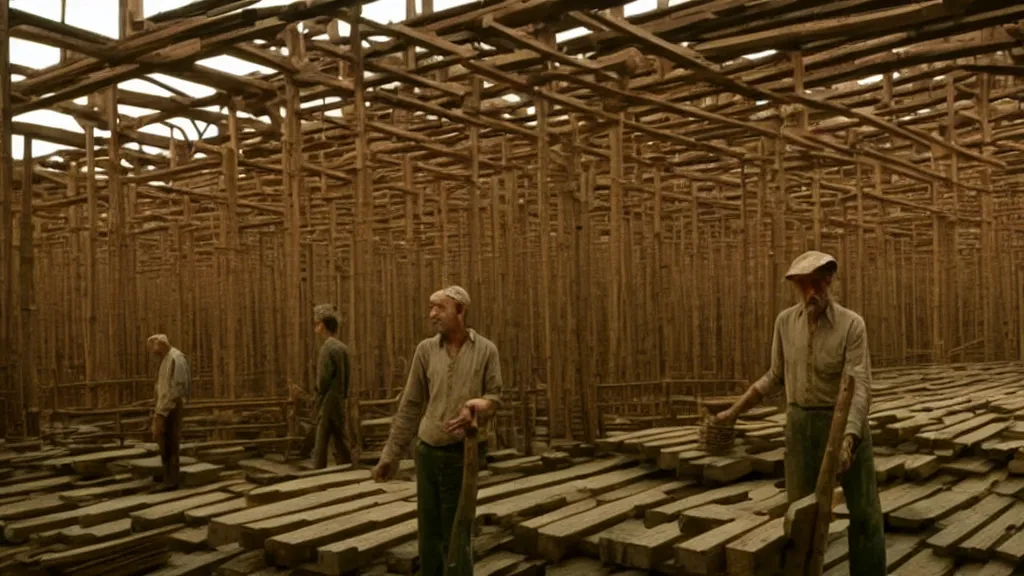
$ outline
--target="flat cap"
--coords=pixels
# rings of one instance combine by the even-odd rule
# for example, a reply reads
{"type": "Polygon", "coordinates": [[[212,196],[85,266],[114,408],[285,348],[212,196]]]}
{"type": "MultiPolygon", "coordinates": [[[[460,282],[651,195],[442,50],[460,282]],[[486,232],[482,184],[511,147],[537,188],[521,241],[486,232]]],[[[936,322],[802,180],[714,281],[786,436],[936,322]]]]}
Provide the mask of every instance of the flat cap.
{"type": "Polygon", "coordinates": [[[170,345],[169,340],[166,334],[155,334],[147,337],[147,344],[152,344],[158,342],[165,344],[170,345]]]}
{"type": "Polygon", "coordinates": [[[329,317],[337,318],[337,313],[333,305],[329,304],[319,304],[314,307],[314,319],[319,322],[329,317]]]}
{"type": "Polygon", "coordinates": [[[838,264],[834,257],[826,253],[814,250],[810,250],[802,254],[795,258],[785,276],[786,279],[790,279],[796,276],[801,276],[810,274],[823,267],[828,267],[827,272],[834,273],[838,268],[838,264]]]}

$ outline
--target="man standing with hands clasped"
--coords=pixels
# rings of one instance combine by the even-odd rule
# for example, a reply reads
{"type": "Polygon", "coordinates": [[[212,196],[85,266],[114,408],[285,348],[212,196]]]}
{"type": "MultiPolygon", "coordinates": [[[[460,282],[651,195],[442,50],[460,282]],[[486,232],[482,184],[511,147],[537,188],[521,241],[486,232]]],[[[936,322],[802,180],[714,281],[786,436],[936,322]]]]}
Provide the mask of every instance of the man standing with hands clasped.
{"type": "Polygon", "coordinates": [[[817,251],[808,251],[795,259],[786,275],[800,295],[800,303],[781,312],[775,320],[770,369],[732,407],[715,416],[721,425],[729,423],[784,385],[788,404],[786,434],[785,483],[790,504],[814,492],[829,435],[833,412],[844,372],[850,377],[854,387],[853,398],[839,455],[838,470],[850,514],[849,539],[850,573],[859,576],[885,576],[886,556],[883,519],[877,490],[871,438],[867,417],[871,399],[870,359],[864,320],[856,313],[832,301],[829,289],[838,265],[833,256],[817,251]]]}
{"type": "Polygon", "coordinates": [[[449,542],[458,506],[463,476],[463,442],[466,428],[472,425],[475,416],[481,425],[484,419],[495,413],[500,400],[501,377],[498,350],[492,342],[466,327],[466,316],[470,303],[469,294],[460,286],[450,286],[431,295],[429,317],[438,334],[422,341],[417,346],[404,392],[392,426],[390,436],[375,471],[377,482],[388,480],[394,476],[400,459],[415,435],[419,438],[416,455],[419,550],[422,576],[443,576],[448,546],[458,546],[457,575],[472,575],[471,540],[469,530],[457,536],[458,542],[449,542]]]}

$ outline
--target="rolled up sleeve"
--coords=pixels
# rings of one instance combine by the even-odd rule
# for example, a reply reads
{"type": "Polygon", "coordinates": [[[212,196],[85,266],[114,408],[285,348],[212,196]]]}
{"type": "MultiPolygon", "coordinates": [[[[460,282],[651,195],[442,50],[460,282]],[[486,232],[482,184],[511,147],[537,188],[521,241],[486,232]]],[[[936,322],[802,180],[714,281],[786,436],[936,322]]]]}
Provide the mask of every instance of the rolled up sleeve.
{"type": "Polygon", "coordinates": [[[486,399],[494,403],[495,411],[501,406],[501,399],[503,384],[500,359],[499,354],[496,347],[492,347],[490,351],[485,365],[484,380],[482,388],[482,398],[486,399]]]}
{"type": "Polygon", "coordinates": [[[783,381],[784,361],[784,351],[781,333],[781,329],[782,315],[780,314],[775,321],[773,332],[773,338],[771,354],[771,364],[769,369],[759,380],[755,382],[754,387],[765,397],[770,396],[778,391],[781,386],[783,381]]]}
{"type": "Polygon", "coordinates": [[[846,434],[860,438],[865,428],[866,419],[870,408],[871,398],[871,378],[870,355],[867,339],[865,323],[862,318],[858,318],[851,324],[847,339],[844,367],[844,371],[852,380],[854,388],[852,401],[846,427],[846,434]]]}
{"type": "Polygon", "coordinates": [[[415,352],[405,388],[402,395],[397,412],[393,417],[391,429],[387,443],[382,453],[382,461],[394,461],[400,458],[408,447],[417,431],[427,397],[427,373],[426,354],[421,343],[415,352]]]}

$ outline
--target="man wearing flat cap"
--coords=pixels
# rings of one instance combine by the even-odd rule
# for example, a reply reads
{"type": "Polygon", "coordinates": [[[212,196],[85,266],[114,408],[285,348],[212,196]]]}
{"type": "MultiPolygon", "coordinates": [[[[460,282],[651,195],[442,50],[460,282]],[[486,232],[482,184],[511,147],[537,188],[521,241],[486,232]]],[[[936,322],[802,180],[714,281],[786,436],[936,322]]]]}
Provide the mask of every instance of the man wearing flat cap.
{"type": "Polygon", "coordinates": [[[740,415],[783,386],[788,404],[787,416],[785,469],[788,499],[791,503],[814,492],[826,445],[843,374],[850,376],[855,388],[839,456],[838,470],[850,514],[849,541],[850,574],[861,576],[882,576],[887,572],[883,518],[877,491],[871,436],[867,418],[871,397],[870,359],[865,324],[861,316],[833,301],[829,289],[838,264],[831,255],[809,250],[795,259],[786,275],[800,297],[800,303],[781,312],[775,320],[770,370],[752,385],[737,403],[716,416],[720,423],[731,423],[740,415]]]}
{"type": "Polygon", "coordinates": [[[160,361],[154,392],[155,402],[152,424],[152,435],[160,450],[163,469],[162,488],[171,489],[177,487],[179,480],[180,445],[183,411],[190,384],[190,372],[186,356],[176,348],[170,345],[168,337],[164,334],[154,334],[147,339],[147,346],[151,354],[160,361]]]}
{"type": "MultiPolygon", "coordinates": [[[[352,441],[354,435],[349,433],[351,423],[347,419],[346,409],[349,390],[350,362],[347,348],[337,337],[339,326],[338,316],[333,306],[321,303],[314,308],[315,331],[322,343],[318,354],[315,410],[316,420],[312,452],[314,468],[321,469],[327,467],[328,445],[333,442],[336,464],[354,463],[352,441]]],[[[302,451],[308,450],[308,444],[302,451]]]]}
{"type": "Polygon", "coordinates": [[[386,481],[395,475],[399,460],[415,436],[419,439],[416,454],[419,551],[422,576],[443,576],[449,546],[458,546],[458,562],[448,576],[472,575],[472,559],[469,528],[450,542],[462,484],[465,430],[495,413],[500,401],[501,377],[498,351],[493,343],[466,326],[466,316],[470,303],[469,294],[460,286],[450,286],[431,295],[429,317],[438,334],[420,342],[417,346],[404,392],[392,425],[390,436],[375,471],[376,481],[386,481]]]}

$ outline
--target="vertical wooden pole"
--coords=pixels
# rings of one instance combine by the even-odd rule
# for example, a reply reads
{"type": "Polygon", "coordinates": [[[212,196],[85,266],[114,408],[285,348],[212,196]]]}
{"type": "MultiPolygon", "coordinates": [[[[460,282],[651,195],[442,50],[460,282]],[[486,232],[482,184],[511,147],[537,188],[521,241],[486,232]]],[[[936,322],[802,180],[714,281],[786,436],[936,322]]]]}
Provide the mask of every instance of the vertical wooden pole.
{"type": "MultiPolygon", "coordinates": [[[[885,228],[883,222],[886,216],[886,207],[884,202],[879,201],[879,221],[875,231],[877,236],[879,251],[877,259],[879,275],[874,280],[881,290],[881,296],[879,300],[879,310],[877,326],[880,330],[879,339],[880,361],[886,363],[891,362],[894,356],[891,345],[891,316],[889,308],[889,292],[888,287],[889,263],[885,228]]],[[[873,187],[875,194],[882,196],[881,182],[882,178],[881,164],[876,163],[873,166],[873,187]]]]}
{"type": "Polygon", "coordinates": [[[32,138],[24,135],[24,143],[19,242],[20,254],[19,268],[20,282],[20,293],[21,347],[19,351],[19,358],[21,366],[21,406],[23,417],[23,430],[26,436],[34,436],[38,434],[37,378],[35,356],[35,339],[36,299],[34,277],[34,232],[32,215],[33,177],[32,138]]]}
{"type": "MultiPolygon", "coordinates": [[[[981,257],[979,263],[981,280],[978,284],[977,291],[982,317],[982,331],[984,359],[989,362],[997,356],[994,347],[1000,339],[994,330],[994,311],[995,301],[1000,300],[993,290],[997,283],[998,272],[993,273],[993,247],[997,239],[992,230],[993,222],[992,207],[993,201],[991,185],[991,167],[982,167],[981,181],[985,191],[981,196],[981,228],[980,245],[981,257]]],[[[978,89],[977,104],[979,121],[982,129],[982,144],[981,151],[984,155],[987,151],[987,146],[991,140],[991,130],[989,105],[990,85],[990,76],[986,72],[977,75],[978,89]]]]}
{"type": "Polygon", "coordinates": [[[812,179],[812,196],[814,208],[813,217],[813,233],[814,249],[819,251],[824,249],[822,242],[822,211],[820,181],[821,175],[820,170],[816,162],[813,164],[812,179]]]}
{"type": "Polygon", "coordinates": [[[751,367],[744,360],[749,359],[749,355],[744,352],[749,349],[752,343],[748,340],[753,327],[749,324],[751,308],[750,297],[750,267],[750,227],[747,204],[748,178],[745,164],[742,164],[740,175],[740,226],[741,240],[737,269],[738,293],[739,304],[737,312],[737,322],[734,326],[736,331],[734,342],[734,364],[733,377],[741,380],[751,367]]]}
{"type": "MultiPolygon", "coordinates": [[[[540,253],[539,269],[541,283],[540,300],[542,323],[542,362],[545,368],[544,377],[547,387],[547,411],[549,444],[558,434],[559,428],[556,424],[556,415],[560,413],[560,383],[554,373],[552,362],[551,297],[551,256],[550,241],[551,229],[549,177],[548,113],[550,104],[543,98],[537,98],[535,102],[538,138],[537,153],[537,176],[540,253]]],[[[549,35],[554,33],[546,29],[541,35],[549,35]]]]}
{"type": "MultiPolygon", "coordinates": [[[[662,262],[663,226],[662,217],[663,199],[662,166],[660,162],[654,167],[653,174],[654,200],[653,213],[653,268],[652,283],[654,287],[654,298],[662,294],[662,262]]],[[[666,317],[660,314],[656,317],[655,352],[655,373],[657,379],[667,378],[665,366],[665,321],[666,317]]],[[[578,281],[587,283],[587,279],[581,276],[578,281]]],[[[649,304],[654,305],[653,297],[649,304]]],[[[664,311],[660,305],[656,307],[664,311]]]]}
{"type": "MultiPolygon", "coordinates": [[[[931,286],[931,328],[932,362],[941,362],[944,357],[942,312],[941,302],[943,290],[942,285],[943,275],[941,241],[942,228],[941,216],[935,212],[932,217],[932,269],[930,282],[931,286]]],[[[939,206],[939,188],[937,184],[930,184],[932,195],[932,206],[939,206]]]]}
{"type": "MultiPolygon", "coordinates": [[[[84,337],[85,347],[85,381],[90,382],[97,380],[98,346],[100,340],[98,332],[97,303],[98,276],[97,268],[98,215],[96,179],[94,128],[91,124],[85,127],[86,147],[86,165],[87,171],[86,184],[88,229],[86,233],[85,252],[86,283],[85,290],[85,310],[86,324],[84,337]]],[[[94,408],[98,406],[98,399],[96,395],[96,388],[92,385],[87,385],[86,390],[87,397],[86,402],[87,407],[94,408]]]]}
{"type": "MultiPolygon", "coordinates": [[[[954,271],[955,277],[953,287],[955,301],[956,345],[962,347],[965,342],[964,332],[963,301],[964,288],[963,283],[963,262],[959,255],[960,235],[959,215],[960,209],[960,190],[956,183],[959,177],[958,154],[950,153],[948,174],[951,180],[951,190],[953,197],[952,245],[949,253],[954,261],[954,271]]],[[[955,109],[955,88],[953,76],[948,74],[946,79],[947,89],[947,97],[946,101],[947,113],[947,128],[946,139],[951,144],[956,144],[955,109]]]]}
{"type": "MultiPolygon", "coordinates": [[[[479,294],[482,283],[482,250],[480,204],[480,158],[479,128],[474,122],[468,125],[469,138],[470,178],[468,192],[470,196],[469,209],[470,213],[468,254],[470,262],[470,275],[468,286],[471,296],[484,301],[483,294],[479,294]]],[[[479,114],[480,106],[481,78],[474,75],[470,81],[471,86],[469,96],[466,100],[465,109],[472,118],[479,114]]],[[[478,309],[473,315],[480,315],[473,321],[481,322],[482,318],[491,317],[491,312],[486,309],[478,309]]]]}
{"type": "Polygon", "coordinates": [[[775,195],[773,199],[773,229],[772,242],[775,265],[770,283],[775,289],[776,299],[771,303],[772,307],[770,318],[777,314],[784,306],[784,292],[781,288],[784,274],[787,268],[786,255],[786,225],[785,221],[786,207],[786,175],[783,161],[785,149],[785,141],[781,138],[777,138],[774,143],[773,149],[775,158],[775,174],[776,180],[775,195]]]}
{"type": "Polygon", "coordinates": [[[865,244],[864,202],[862,173],[860,163],[857,163],[855,168],[856,204],[857,223],[856,228],[856,257],[857,311],[866,317],[867,291],[865,272],[865,263],[866,257],[865,244]]]}
{"type": "Polygon", "coordinates": [[[1018,332],[1017,336],[1018,346],[1018,360],[1024,361],[1024,266],[1018,262],[1017,279],[1016,284],[1017,288],[1017,328],[1018,332]]]}
{"type": "MultiPolygon", "coordinates": [[[[357,3],[349,9],[350,18],[350,47],[353,57],[352,71],[354,124],[356,131],[356,147],[355,170],[353,181],[356,204],[356,260],[353,281],[363,299],[370,297],[372,283],[371,271],[373,250],[372,213],[373,202],[367,167],[368,158],[365,97],[363,85],[364,79],[362,35],[361,25],[362,5],[357,3]]],[[[368,387],[372,368],[369,364],[374,333],[369,321],[370,306],[364,306],[358,322],[354,317],[357,338],[349,345],[356,349],[356,360],[349,394],[348,421],[353,423],[355,444],[361,451],[362,443],[362,428],[360,424],[359,399],[368,387]]]]}
{"type": "MultiPolygon", "coordinates": [[[[286,362],[286,380],[289,385],[301,385],[303,351],[302,346],[302,329],[308,325],[309,312],[302,310],[300,293],[301,273],[300,230],[301,226],[300,207],[300,197],[303,185],[302,150],[302,132],[298,112],[300,107],[298,86],[289,78],[285,80],[285,106],[284,137],[282,149],[282,159],[284,166],[283,188],[286,232],[284,257],[286,262],[284,283],[286,304],[282,309],[287,329],[283,332],[287,343],[286,362]]],[[[286,38],[289,50],[289,57],[296,63],[300,63],[304,51],[301,34],[293,27],[288,30],[286,38]]]]}
{"type": "Polygon", "coordinates": [[[622,353],[621,344],[621,312],[622,260],[621,245],[623,241],[623,192],[622,188],[623,172],[623,113],[619,111],[619,121],[609,127],[610,176],[609,223],[608,249],[610,257],[608,270],[606,275],[608,300],[607,331],[609,340],[608,351],[608,363],[606,379],[611,382],[618,382],[621,377],[621,363],[619,358],[622,353]]]}
{"type": "MultiPolygon", "coordinates": [[[[124,199],[120,178],[121,172],[119,116],[117,109],[117,86],[108,88],[106,107],[108,127],[110,131],[108,142],[107,182],[109,201],[107,225],[108,229],[107,241],[108,249],[107,261],[109,282],[111,287],[108,309],[108,333],[112,375],[125,376],[127,371],[125,352],[127,348],[125,325],[125,291],[124,256],[126,249],[126,225],[124,199]]],[[[106,403],[118,403],[120,399],[116,397],[106,399],[106,403]]]]}
{"type": "MultiPolygon", "coordinates": [[[[0,46],[4,47],[0,54],[0,276],[2,292],[0,310],[0,367],[3,371],[5,382],[14,382],[14,284],[13,233],[14,229],[13,214],[13,172],[11,91],[10,52],[7,48],[9,44],[9,0],[0,0],[0,46]]],[[[0,414],[0,418],[8,418],[8,414],[0,414]]]]}
{"type": "Polygon", "coordinates": [[[237,342],[238,336],[238,293],[240,271],[238,263],[239,257],[238,227],[237,223],[238,203],[238,138],[236,105],[232,103],[228,110],[228,127],[229,141],[222,150],[222,164],[224,184],[227,202],[223,205],[223,237],[226,260],[227,284],[227,298],[225,303],[226,345],[226,374],[227,396],[233,399],[238,397],[238,377],[239,355],[237,342]]]}
{"type": "Polygon", "coordinates": [[[439,212],[440,222],[439,226],[440,242],[440,262],[441,284],[446,287],[451,281],[451,274],[449,270],[449,249],[448,226],[448,187],[445,183],[435,182],[434,187],[435,194],[433,196],[439,199],[440,207],[439,212]]]}
{"type": "Polygon", "coordinates": [[[701,307],[704,303],[700,299],[698,292],[698,270],[703,269],[699,260],[699,239],[698,200],[698,184],[694,181],[690,181],[690,231],[691,235],[690,250],[690,264],[687,276],[689,280],[690,322],[691,371],[693,379],[700,379],[702,375],[702,341],[700,329],[701,317],[701,307]]]}

